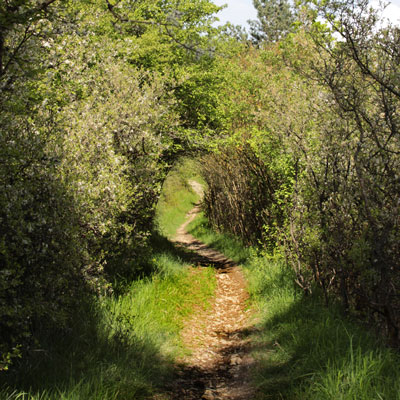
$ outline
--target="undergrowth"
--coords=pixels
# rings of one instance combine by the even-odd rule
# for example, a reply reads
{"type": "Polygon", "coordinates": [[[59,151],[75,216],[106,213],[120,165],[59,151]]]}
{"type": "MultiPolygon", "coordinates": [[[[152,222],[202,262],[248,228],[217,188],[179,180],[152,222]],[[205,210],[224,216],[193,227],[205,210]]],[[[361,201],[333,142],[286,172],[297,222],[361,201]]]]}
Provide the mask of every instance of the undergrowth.
{"type": "Polygon", "coordinates": [[[347,400],[400,399],[400,386],[399,355],[386,347],[370,332],[344,315],[341,309],[333,305],[325,307],[319,292],[305,297],[294,285],[294,274],[281,262],[273,262],[264,258],[255,258],[249,265],[247,272],[249,278],[251,293],[260,310],[260,319],[259,328],[254,338],[257,350],[255,353],[258,363],[255,379],[265,399],[316,399],[347,400]]]}
{"type": "MultiPolygon", "coordinates": [[[[106,400],[147,399],[155,395],[162,399],[166,384],[171,381],[176,357],[186,352],[178,336],[184,322],[200,305],[207,308],[215,290],[215,274],[212,268],[203,268],[196,270],[190,268],[190,254],[181,249],[177,248],[160,232],[154,232],[151,242],[151,259],[145,261],[151,268],[148,276],[129,282],[124,281],[122,287],[116,294],[98,298],[74,317],[74,323],[67,332],[55,332],[47,337],[41,336],[41,349],[32,344],[32,350],[11,370],[0,375],[0,400],[106,400]]],[[[172,172],[164,188],[163,199],[158,209],[159,231],[172,234],[198,198],[183,181],[192,176],[190,162],[185,161],[172,172]]]]}
{"type": "Polygon", "coordinates": [[[400,400],[400,357],[397,352],[388,348],[371,332],[345,315],[341,309],[333,304],[326,307],[320,294],[316,288],[313,294],[306,296],[294,283],[295,278],[292,270],[278,257],[273,258],[260,254],[254,249],[245,248],[240,241],[231,236],[213,232],[204,216],[200,215],[189,227],[191,234],[224,253],[237,262],[241,263],[249,283],[249,290],[252,302],[258,311],[257,327],[252,334],[253,354],[256,362],[252,372],[254,384],[258,390],[258,399],[329,400],[400,400]]]}
{"type": "Polygon", "coordinates": [[[209,268],[203,268],[194,275],[180,259],[163,252],[154,255],[155,272],[151,277],[133,282],[130,288],[124,295],[105,298],[90,310],[86,310],[76,318],[76,326],[72,327],[68,335],[49,337],[43,350],[33,354],[19,366],[17,374],[9,374],[3,385],[9,387],[0,391],[0,399],[46,400],[51,399],[102,399],[143,399],[160,390],[171,377],[175,357],[185,351],[179,339],[179,333],[184,320],[192,313],[195,305],[203,304],[206,308],[208,299],[214,294],[214,271],[209,268]]]}

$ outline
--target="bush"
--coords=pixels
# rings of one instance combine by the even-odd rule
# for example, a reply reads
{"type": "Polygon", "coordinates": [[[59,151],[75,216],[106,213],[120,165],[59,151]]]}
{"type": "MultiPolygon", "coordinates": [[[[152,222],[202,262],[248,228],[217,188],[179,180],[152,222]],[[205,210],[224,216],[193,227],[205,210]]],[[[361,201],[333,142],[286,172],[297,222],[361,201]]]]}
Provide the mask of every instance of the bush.
{"type": "MultiPolygon", "coordinates": [[[[11,92],[2,92],[0,120],[0,154],[3,161],[0,165],[0,350],[3,355],[2,368],[6,368],[19,345],[26,349],[39,345],[32,340],[34,332],[45,327],[67,328],[69,319],[89,294],[103,294],[111,288],[107,280],[117,274],[139,273],[138,257],[144,251],[152,227],[155,207],[168,164],[162,159],[174,144],[170,134],[178,124],[171,99],[161,77],[141,71],[116,58],[111,38],[95,37],[88,31],[80,36],[67,31],[50,39],[46,44],[47,54],[37,72],[16,78],[11,92]],[[56,72],[51,66],[60,64],[56,72]]],[[[41,53],[42,43],[32,43],[41,53]]]]}

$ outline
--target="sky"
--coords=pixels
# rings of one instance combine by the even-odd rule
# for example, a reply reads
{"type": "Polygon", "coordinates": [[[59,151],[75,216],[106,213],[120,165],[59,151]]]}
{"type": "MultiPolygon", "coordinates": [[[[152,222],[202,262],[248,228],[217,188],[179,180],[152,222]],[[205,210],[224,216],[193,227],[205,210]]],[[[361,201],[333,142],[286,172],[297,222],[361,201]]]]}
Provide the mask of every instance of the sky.
{"type": "Polygon", "coordinates": [[[257,13],[253,5],[252,0],[213,0],[213,2],[219,6],[226,4],[228,5],[228,7],[216,15],[220,20],[220,24],[223,24],[229,21],[230,22],[235,25],[240,25],[248,27],[247,20],[253,20],[257,19],[257,13]]]}
{"type": "MultiPolygon", "coordinates": [[[[398,25],[400,25],[400,0],[392,0],[391,3],[386,9],[384,13],[385,17],[387,18],[398,25]]],[[[375,3],[379,3],[376,0],[375,3]]]]}
{"type": "MultiPolygon", "coordinates": [[[[248,28],[247,20],[257,20],[257,14],[253,4],[252,0],[213,0],[214,3],[220,6],[227,3],[228,7],[216,15],[220,20],[219,24],[223,24],[228,21],[236,25],[241,25],[248,28]]],[[[400,0],[392,0],[390,4],[385,11],[384,16],[389,19],[394,23],[400,25],[400,0]]],[[[370,4],[378,4],[379,0],[372,0],[370,4]]]]}

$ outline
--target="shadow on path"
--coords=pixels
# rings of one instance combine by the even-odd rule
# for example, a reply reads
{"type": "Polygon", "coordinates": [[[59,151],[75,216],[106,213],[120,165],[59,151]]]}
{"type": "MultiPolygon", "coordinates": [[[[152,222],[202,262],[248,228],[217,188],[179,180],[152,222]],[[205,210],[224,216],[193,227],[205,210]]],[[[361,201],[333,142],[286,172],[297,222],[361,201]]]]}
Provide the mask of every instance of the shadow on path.
{"type": "Polygon", "coordinates": [[[186,230],[188,225],[201,210],[198,205],[188,213],[186,222],[177,230],[177,234],[173,241],[178,251],[187,254],[193,266],[212,266],[216,269],[217,288],[211,310],[206,311],[201,309],[188,321],[182,332],[182,339],[185,345],[192,353],[188,356],[182,357],[176,367],[176,378],[168,387],[170,398],[176,400],[222,399],[227,400],[245,400],[254,398],[254,388],[250,386],[249,370],[254,361],[250,355],[250,333],[253,328],[250,322],[251,310],[247,308],[248,295],[245,280],[239,266],[219,252],[209,247],[189,234],[186,230]]]}

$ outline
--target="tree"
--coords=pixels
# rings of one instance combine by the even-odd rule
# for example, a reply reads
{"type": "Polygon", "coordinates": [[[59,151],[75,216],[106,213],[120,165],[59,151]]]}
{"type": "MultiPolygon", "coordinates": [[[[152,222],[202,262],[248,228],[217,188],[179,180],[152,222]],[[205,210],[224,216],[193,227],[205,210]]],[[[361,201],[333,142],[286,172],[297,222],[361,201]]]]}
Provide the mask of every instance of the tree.
{"type": "Polygon", "coordinates": [[[379,12],[370,8],[368,1],[345,1],[322,1],[309,13],[314,17],[313,22],[305,27],[305,37],[315,56],[304,59],[307,47],[297,38],[290,41],[297,49],[299,59],[291,59],[290,63],[306,81],[319,83],[318,95],[314,96],[313,105],[320,112],[315,116],[314,125],[319,128],[310,137],[297,135],[294,144],[305,151],[301,158],[303,170],[297,181],[288,240],[291,260],[308,288],[313,280],[321,286],[328,300],[331,296],[340,299],[345,309],[369,321],[395,344],[399,342],[400,321],[398,317],[400,306],[398,298],[400,283],[398,254],[400,213],[398,194],[400,190],[398,177],[400,148],[399,133],[400,123],[399,68],[398,59],[399,27],[382,24],[379,12]]]}
{"type": "Polygon", "coordinates": [[[295,21],[295,13],[288,0],[254,0],[253,3],[257,11],[258,17],[258,21],[250,21],[250,32],[253,39],[256,43],[261,42],[276,42],[282,39],[293,30],[293,24],[295,21]]]}
{"type": "Polygon", "coordinates": [[[81,0],[9,0],[0,4],[0,335],[0,369],[6,369],[18,353],[38,344],[34,339],[40,330],[64,329],[83,301],[108,292],[113,276],[141,274],[141,260],[148,249],[148,239],[152,231],[155,208],[165,176],[178,154],[190,139],[194,128],[212,129],[219,125],[213,97],[219,84],[213,47],[217,30],[210,26],[217,7],[207,0],[176,2],[81,0]]]}
{"type": "Polygon", "coordinates": [[[21,74],[28,66],[32,67],[32,58],[34,58],[35,51],[29,51],[30,42],[37,42],[46,38],[50,33],[50,26],[48,22],[53,19],[55,6],[65,3],[65,0],[9,0],[0,5],[0,91],[10,86],[16,77],[15,75],[21,74]]]}

